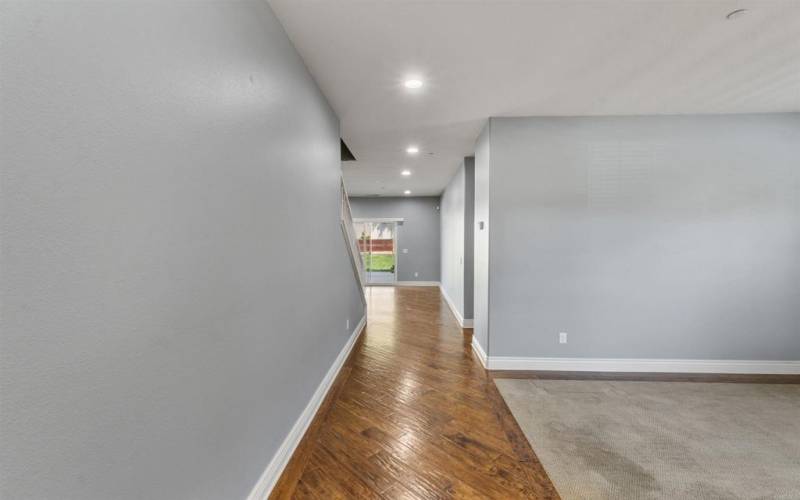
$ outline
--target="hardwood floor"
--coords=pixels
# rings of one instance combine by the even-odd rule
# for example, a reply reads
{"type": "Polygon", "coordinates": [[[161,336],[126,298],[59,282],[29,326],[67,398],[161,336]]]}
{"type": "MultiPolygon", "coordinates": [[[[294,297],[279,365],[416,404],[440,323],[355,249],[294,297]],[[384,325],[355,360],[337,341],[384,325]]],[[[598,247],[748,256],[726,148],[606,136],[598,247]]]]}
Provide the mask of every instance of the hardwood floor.
{"type": "Polygon", "coordinates": [[[437,287],[370,287],[367,292],[369,313],[367,328],[271,495],[273,499],[296,498],[300,499],[373,498],[397,499],[492,498],[558,498],[556,491],[492,382],[470,349],[471,332],[461,330],[443,300],[437,287]]]}

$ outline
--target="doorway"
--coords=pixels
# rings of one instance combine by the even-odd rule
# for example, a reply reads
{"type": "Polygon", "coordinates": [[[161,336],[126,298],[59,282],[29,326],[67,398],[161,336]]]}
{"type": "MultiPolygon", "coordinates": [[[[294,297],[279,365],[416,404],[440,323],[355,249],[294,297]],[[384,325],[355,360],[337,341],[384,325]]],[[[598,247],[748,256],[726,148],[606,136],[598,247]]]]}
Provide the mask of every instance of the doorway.
{"type": "Polygon", "coordinates": [[[354,223],[355,233],[358,239],[359,250],[365,270],[365,280],[367,285],[392,285],[396,283],[397,269],[396,246],[397,222],[375,221],[361,219],[354,223]]]}

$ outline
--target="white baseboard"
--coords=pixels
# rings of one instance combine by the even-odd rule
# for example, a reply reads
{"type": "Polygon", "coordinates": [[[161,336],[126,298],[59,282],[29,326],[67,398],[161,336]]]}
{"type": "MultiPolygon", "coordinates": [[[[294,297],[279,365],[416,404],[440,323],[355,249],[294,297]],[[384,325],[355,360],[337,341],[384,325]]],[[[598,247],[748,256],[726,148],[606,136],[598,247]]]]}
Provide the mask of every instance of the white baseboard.
{"type": "Polygon", "coordinates": [[[441,284],[437,281],[397,281],[393,284],[396,286],[429,286],[436,287],[441,284]]]}
{"type": "Polygon", "coordinates": [[[484,369],[488,369],[488,362],[487,355],[479,343],[474,335],[473,335],[471,344],[474,352],[475,352],[484,369]]]}
{"type": "Polygon", "coordinates": [[[439,284],[439,287],[442,295],[461,328],[471,328],[473,325],[473,319],[464,319],[461,313],[458,309],[455,304],[447,293],[443,285],[439,284]]]}
{"type": "Polygon", "coordinates": [[[251,500],[266,500],[279,478],[321,405],[341,369],[366,325],[366,314],[359,322],[345,345],[342,349],[303,411],[247,498],[251,500]]]}
{"type": "Polygon", "coordinates": [[[459,325],[463,328],[463,323],[464,321],[462,315],[458,309],[453,301],[448,294],[444,286],[440,284],[439,286],[441,294],[452,313],[455,317],[459,325]]]}
{"type": "Polygon", "coordinates": [[[564,371],[629,372],[678,373],[761,374],[800,374],[800,361],[738,360],[665,359],[613,359],[591,358],[534,358],[491,356],[488,361],[489,369],[494,370],[564,371]]]}

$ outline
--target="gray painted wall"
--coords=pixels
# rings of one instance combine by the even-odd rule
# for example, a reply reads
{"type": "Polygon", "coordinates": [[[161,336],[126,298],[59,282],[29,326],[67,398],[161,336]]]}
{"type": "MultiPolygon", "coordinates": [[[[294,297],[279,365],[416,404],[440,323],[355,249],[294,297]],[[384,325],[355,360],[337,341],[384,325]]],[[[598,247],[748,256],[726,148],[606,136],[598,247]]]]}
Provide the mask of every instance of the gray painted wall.
{"type": "Polygon", "coordinates": [[[465,190],[464,203],[464,264],[463,268],[464,276],[464,317],[468,319],[473,319],[474,303],[474,234],[475,228],[474,224],[475,216],[475,157],[467,157],[464,161],[465,190]]]}
{"type": "Polygon", "coordinates": [[[489,353],[489,275],[490,187],[490,139],[492,120],[489,120],[477,140],[475,149],[474,178],[475,185],[474,194],[474,316],[473,324],[474,338],[484,350],[488,356],[489,353]],[[479,226],[483,222],[483,229],[479,226]]]}
{"type": "Polygon", "coordinates": [[[2,71],[0,150],[0,497],[8,499],[245,499],[349,337],[344,322],[354,325],[364,314],[338,223],[339,144],[338,123],[265,1],[244,2],[8,2],[0,4],[0,64],[2,71]]]}
{"type": "MultiPolygon", "coordinates": [[[[490,346],[494,356],[799,360],[800,352],[800,114],[763,115],[491,119],[491,287],[490,346]],[[569,332],[569,344],[558,345],[559,331],[569,332]]],[[[483,153],[478,152],[477,171],[486,171],[483,153]]]]}
{"type": "Polygon", "coordinates": [[[474,238],[474,157],[466,157],[448,185],[441,197],[441,252],[442,286],[464,319],[472,319],[473,312],[474,238]]]}
{"type": "Polygon", "coordinates": [[[399,248],[397,281],[440,281],[440,236],[439,197],[387,197],[383,198],[371,197],[354,197],[350,199],[353,217],[358,218],[378,218],[391,217],[404,218],[405,222],[398,229],[397,243],[399,248]],[[403,248],[408,249],[408,253],[402,253],[403,248]]]}
{"type": "Polygon", "coordinates": [[[458,311],[464,318],[465,294],[464,277],[465,263],[464,259],[465,241],[465,168],[463,163],[448,184],[441,198],[441,280],[442,288],[458,311]]]}

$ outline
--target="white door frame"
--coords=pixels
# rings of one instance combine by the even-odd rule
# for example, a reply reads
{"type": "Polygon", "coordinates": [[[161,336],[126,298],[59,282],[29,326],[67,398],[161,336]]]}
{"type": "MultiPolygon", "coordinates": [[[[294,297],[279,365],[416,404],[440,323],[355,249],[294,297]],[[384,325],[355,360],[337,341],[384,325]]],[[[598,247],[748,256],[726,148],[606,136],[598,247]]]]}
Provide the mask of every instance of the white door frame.
{"type": "Polygon", "coordinates": [[[404,222],[404,218],[353,218],[354,223],[387,224],[392,224],[393,228],[392,232],[393,236],[393,251],[395,266],[392,274],[393,282],[385,283],[374,283],[370,282],[370,271],[365,271],[366,278],[365,282],[365,286],[396,286],[398,279],[399,250],[397,245],[398,237],[398,231],[400,226],[399,222],[404,222]]]}

